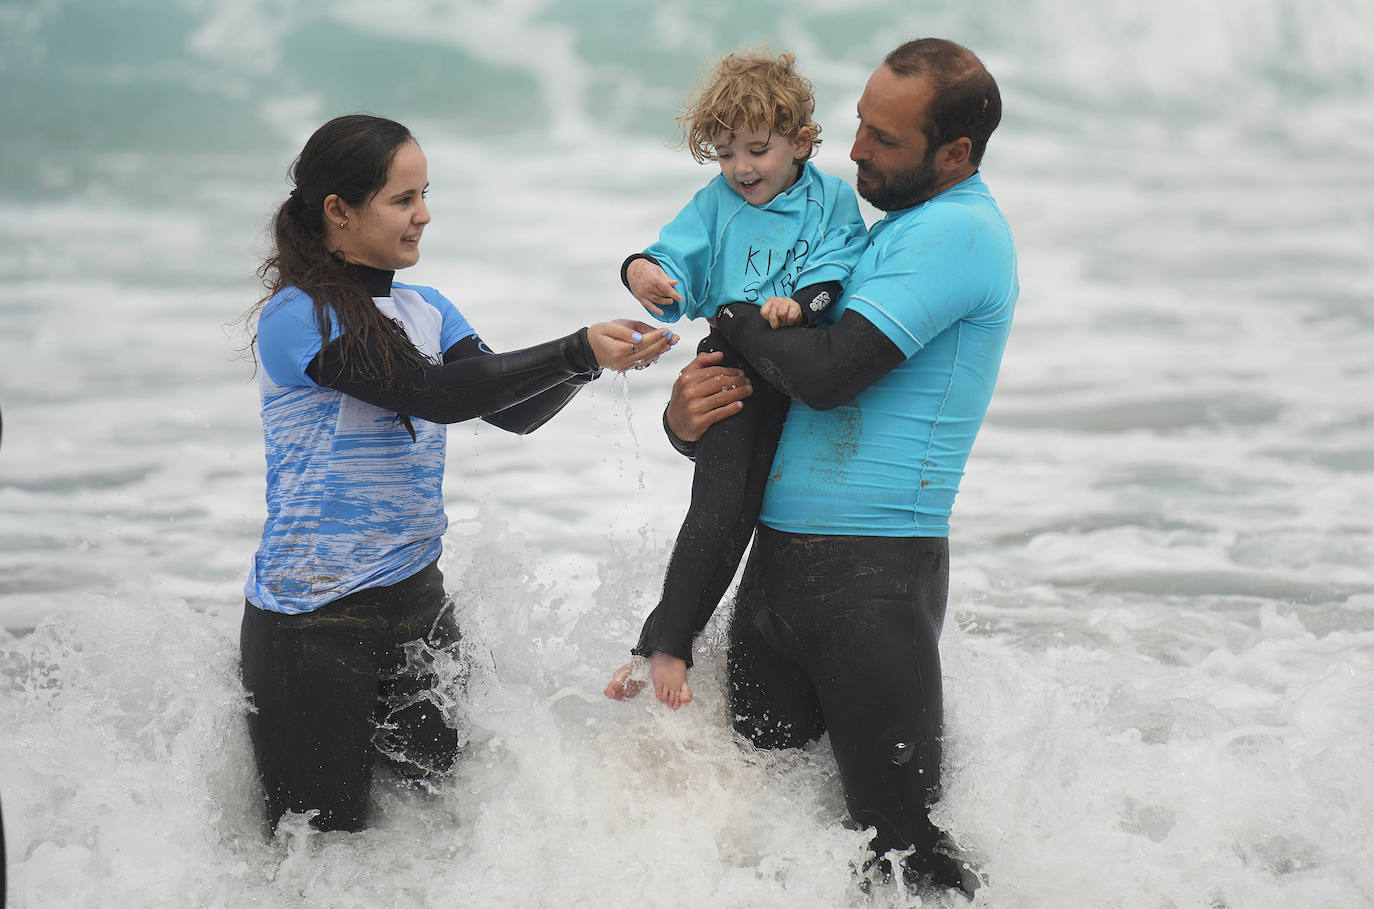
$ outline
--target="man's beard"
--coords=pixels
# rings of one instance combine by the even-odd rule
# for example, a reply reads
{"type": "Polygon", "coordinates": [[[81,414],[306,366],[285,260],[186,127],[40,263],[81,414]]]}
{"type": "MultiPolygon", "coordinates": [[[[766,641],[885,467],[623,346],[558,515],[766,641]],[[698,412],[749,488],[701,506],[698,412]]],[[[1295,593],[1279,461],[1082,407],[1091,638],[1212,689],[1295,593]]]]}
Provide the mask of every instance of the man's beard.
{"type": "Polygon", "coordinates": [[[934,165],[934,152],[927,153],[920,164],[913,170],[885,175],[877,184],[858,182],[858,193],[878,210],[891,212],[911,207],[932,197],[940,181],[934,165]]]}

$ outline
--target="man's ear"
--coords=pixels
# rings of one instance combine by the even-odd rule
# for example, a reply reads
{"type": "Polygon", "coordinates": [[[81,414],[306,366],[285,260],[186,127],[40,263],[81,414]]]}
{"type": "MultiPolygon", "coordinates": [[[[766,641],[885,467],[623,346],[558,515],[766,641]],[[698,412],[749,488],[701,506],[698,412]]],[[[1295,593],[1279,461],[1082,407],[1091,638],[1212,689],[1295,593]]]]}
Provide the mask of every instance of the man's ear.
{"type": "Polygon", "coordinates": [[[937,160],[941,166],[951,171],[960,169],[970,165],[971,147],[971,140],[966,137],[961,137],[943,145],[937,152],[937,160]]]}

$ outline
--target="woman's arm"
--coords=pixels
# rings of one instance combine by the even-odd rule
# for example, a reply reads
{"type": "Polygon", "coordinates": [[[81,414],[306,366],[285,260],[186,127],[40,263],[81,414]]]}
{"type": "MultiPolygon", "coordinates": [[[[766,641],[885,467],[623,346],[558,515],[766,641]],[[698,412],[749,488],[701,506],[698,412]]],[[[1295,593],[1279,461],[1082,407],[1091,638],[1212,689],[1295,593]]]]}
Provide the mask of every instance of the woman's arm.
{"type": "MultiPolygon", "coordinates": [[[[436,423],[451,423],[498,414],[568,382],[573,389],[597,377],[602,367],[618,371],[649,366],[680,340],[673,332],[627,319],[595,324],[559,339],[516,351],[498,354],[477,350],[482,356],[458,356],[442,364],[422,367],[403,367],[397,376],[387,379],[362,375],[344,364],[338,340],[324,346],[305,368],[306,375],[313,381],[406,417],[414,416],[436,423]]],[[[509,413],[494,425],[528,432],[549,419],[571,394],[558,401],[555,394],[536,405],[509,413]]],[[[449,347],[446,356],[465,342],[459,341],[449,347]]]]}
{"type": "Polygon", "coordinates": [[[560,339],[509,353],[459,357],[439,365],[405,368],[391,379],[360,376],[343,362],[337,340],[325,346],[306,368],[307,375],[318,383],[384,409],[438,423],[453,423],[496,414],[577,378],[590,382],[600,371],[585,328],[560,339]]]}
{"type": "MultiPolygon", "coordinates": [[[[484,421],[499,428],[519,435],[528,434],[546,423],[562,409],[576,394],[584,386],[600,375],[599,368],[591,373],[574,376],[551,388],[523,401],[482,417],[484,421]]],[[[444,359],[446,363],[469,357],[495,355],[475,334],[453,345],[445,352],[444,359]]]]}

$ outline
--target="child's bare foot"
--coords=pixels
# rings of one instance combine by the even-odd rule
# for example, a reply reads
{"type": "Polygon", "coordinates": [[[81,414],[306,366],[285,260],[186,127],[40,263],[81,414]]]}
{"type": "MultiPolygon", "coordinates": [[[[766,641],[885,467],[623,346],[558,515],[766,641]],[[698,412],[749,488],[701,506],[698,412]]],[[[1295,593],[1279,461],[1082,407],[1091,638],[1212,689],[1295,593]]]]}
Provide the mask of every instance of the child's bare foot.
{"type": "Polygon", "coordinates": [[[662,703],[675,710],[692,701],[692,693],[687,681],[687,665],[683,659],[655,650],[650,657],[655,694],[662,703]]]}
{"type": "Polygon", "coordinates": [[[643,681],[630,677],[635,668],[636,660],[624,665],[615,671],[610,681],[604,690],[604,694],[609,698],[622,701],[627,701],[636,696],[647,684],[643,681]]]}

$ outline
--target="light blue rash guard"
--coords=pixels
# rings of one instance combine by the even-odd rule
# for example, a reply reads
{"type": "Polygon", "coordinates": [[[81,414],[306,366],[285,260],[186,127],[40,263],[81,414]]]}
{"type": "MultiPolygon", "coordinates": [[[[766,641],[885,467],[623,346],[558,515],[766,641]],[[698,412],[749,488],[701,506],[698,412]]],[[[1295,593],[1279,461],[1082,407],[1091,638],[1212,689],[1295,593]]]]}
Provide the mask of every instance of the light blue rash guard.
{"type": "Polygon", "coordinates": [[[665,306],[661,321],[674,322],[682,318],[710,318],[721,305],[740,301],[761,305],[772,296],[788,297],[798,288],[825,281],[845,281],[863,253],[867,232],[853,189],[841,179],[823,174],[808,160],[795,183],[763,206],[753,206],[733,189],[723,175],[716,175],[660,233],[660,239],[644,251],[658,261],[683,297],[683,303],[665,306]]]}
{"type": "Polygon", "coordinates": [[[760,519],[769,527],[793,533],[878,536],[948,536],[950,513],[967,458],[990,401],[1019,291],[1011,229],[977,173],[914,208],[890,213],[869,232],[868,245],[835,308],[834,319],[849,308],[867,318],[901,349],[908,359],[845,405],[821,412],[794,401],[789,410],[766,489],[760,519]]]}
{"type": "MultiPolygon", "coordinates": [[[[258,324],[259,382],[267,468],[265,527],[244,590],[246,599],[260,608],[290,614],[310,612],[357,590],[390,585],[410,577],[438,557],[447,523],[442,496],[446,427],[413,416],[415,441],[393,413],[316,383],[304,372],[323,344],[310,297],[296,288],[285,288],[264,305],[258,324]]],[[[390,297],[374,297],[375,306],[401,323],[418,350],[438,364],[445,350],[475,332],[453,304],[432,288],[393,283],[390,297]]],[[[340,333],[335,319],[330,341],[340,333]]]]}

